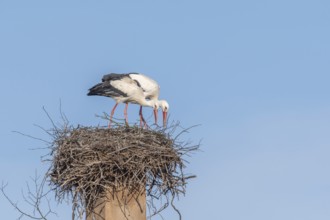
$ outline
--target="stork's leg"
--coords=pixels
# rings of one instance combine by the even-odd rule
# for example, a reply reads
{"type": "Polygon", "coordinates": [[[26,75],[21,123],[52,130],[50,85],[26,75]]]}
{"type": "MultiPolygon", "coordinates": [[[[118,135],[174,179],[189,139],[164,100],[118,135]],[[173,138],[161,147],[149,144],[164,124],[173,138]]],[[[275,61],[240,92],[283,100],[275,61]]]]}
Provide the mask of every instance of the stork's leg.
{"type": "Polygon", "coordinates": [[[128,104],[127,102],[124,110],[125,122],[127,126],[128,124],[128,119],[127,114],[128,104]]]}
{"type": "Polygon", "coordinates": [[[146,127],[147,128],[148,127],[146,122],[143,116],[142,111],[142,106],[140,106],[139,117],[140,115],[140,127],[143,128],[141,127],[146,127]]]}
{"type": "Polygon", "coordinates": [[[111,126],[112,119],[116,108],[118,105],[118,103],[116,103],[112,110],[110,115],[110,119],[108,127],[109,129],[111,126]]]}
{"type": "Polygon", "coordinates": [[[142,129],[143,125],[143,119],[142,110],[142,106],[140,106],[139,117],[140,115],[140,126],[142,129]]]}
{"type": "Polygon", "coordinates": [[[158,109],[154,108],[154,115],[155,123],[157,126],[158,113],[158,109]]]}

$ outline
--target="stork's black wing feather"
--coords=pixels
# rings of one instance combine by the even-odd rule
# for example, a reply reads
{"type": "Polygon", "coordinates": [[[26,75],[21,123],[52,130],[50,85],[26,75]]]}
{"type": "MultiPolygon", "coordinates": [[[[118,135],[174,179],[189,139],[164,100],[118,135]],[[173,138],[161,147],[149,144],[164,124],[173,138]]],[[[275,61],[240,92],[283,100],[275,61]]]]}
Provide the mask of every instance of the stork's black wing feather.
{"type": "Polygon", "coordinates": [[[109,73],[111,74],[104,75],[102,79],[102,82],[114,80],[119,80],[125,77],[129,77],[129,75],[127,74],[123,74],[109,73]]]}
{"type": "Polygon", "coordinates": [[[91,96],[96,95],[100,96],[115,97],[124,96],[122,97],[127,97],[127,94],[123,92],[122,91],[117,89],[111,85],[109,81],[105,81],[105,82],[100,83],[96,85],[89,89],[89,93],[86,95],[91,96]]]}

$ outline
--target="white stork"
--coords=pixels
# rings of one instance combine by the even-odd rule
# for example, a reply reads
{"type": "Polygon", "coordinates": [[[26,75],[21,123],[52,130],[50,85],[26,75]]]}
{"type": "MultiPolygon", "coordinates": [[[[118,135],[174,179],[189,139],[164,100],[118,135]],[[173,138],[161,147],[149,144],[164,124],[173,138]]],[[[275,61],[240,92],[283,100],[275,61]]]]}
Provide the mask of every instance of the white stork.
{"type": "Polygon", "coordinates": [[[157,124],[157,112],[159,105],[163,110],[163,120],[164,126],[166,125],[167,113],[169,107],[168,103],[164,100],[158,100],[159,88],[158,83],[148,77],[138,73],[120,74],[111,73],[103,76],[102,82],[89,89],[89,93],[86,95],[97,95],[109,97],[113,98],[117,102],[111,111],[110,118],[109,128],[111,123],[114,112],[118,104],[122,102],[127,103],[124,110],[125,122],[128,123],[127,114],[128,102],[141,105],[139,114],[140,116],[140,123],[142,127],[142,122],[146,124],[142,114],[142,106],[148,106],[154,108],[155,121],[157,124]]]}
{"type": "MultiPolygon", "coordinates": [[[[167,101],[165,100],[158,100],[160,89],[160,87],[156,81],[145,75],[137,73],[128,73],[129,77],[136,81],[138,84],[143,90],[144,95],[146,100],[153,100],[156,104],[154,110],[155,124],[157,124],[158,114],[158,107],[162,107],[161,108],[163,112],[163,124],[164,128],[166,126],[167,118],[167,113],[169,109],[169,105],[167,101]]],[[[139,115],[140,115],[140,119],[141,121],[142,119],[145,124],[145,121],[142,114],[142,109],[143,105],[141,105],[139,115]]]]}

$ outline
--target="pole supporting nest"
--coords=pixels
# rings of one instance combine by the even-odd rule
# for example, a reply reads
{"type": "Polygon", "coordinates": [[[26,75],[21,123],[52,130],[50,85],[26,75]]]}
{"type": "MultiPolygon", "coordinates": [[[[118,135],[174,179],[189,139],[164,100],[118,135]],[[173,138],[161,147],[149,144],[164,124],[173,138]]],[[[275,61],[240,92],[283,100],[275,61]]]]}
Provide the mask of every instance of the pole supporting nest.
{"type": "MultiPolygon", "coordinates": [[[[146,195],[144,194],[138,195],[133,199],[126,201],[123,197],[122,198],[119,191],[116,196],[118,198],[111,198],[113,193],[109,193],[104,197],[100,199],[96,202],[95,207],[92,213],[86,213],[86,220],[146,220],[146,195]]],[[[128,192],[124,190],[122,193],[126,194],[125,197],[129,197],[127,194],[128,192]]]]}

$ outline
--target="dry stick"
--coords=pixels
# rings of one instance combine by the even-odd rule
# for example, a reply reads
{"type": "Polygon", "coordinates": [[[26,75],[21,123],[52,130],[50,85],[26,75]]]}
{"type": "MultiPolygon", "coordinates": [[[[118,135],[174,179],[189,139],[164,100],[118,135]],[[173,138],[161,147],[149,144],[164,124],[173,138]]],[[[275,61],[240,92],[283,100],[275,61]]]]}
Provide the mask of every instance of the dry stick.
{"type": "Polygon", "coordinates": [[[20,219],[25,216],[26,217],[33,219],[42,220],[47,220],[47,216],[50,214],[54,214],[56,215],[50,208],[49,201],[46,196],[47,196],[48,192],[47,193],[43,193],[43,188],[45,181],[44,182],[44,178],[39,186],[38,181],[37,177],[36,176],[33,180],[35,185],[35,194],[32,193],[30,189],[29,185],[27,185],[28,191],[28,197],[26,197],[23,193],[23,198],[27,204],[31,205],[34,208],[33,215],[26,212],[19,208],[18,204],[13,202],[5,192],[5,187],[6,189],[7,184],[2,183],[0,190],[9,203],[20,213],[20,217],[17,219],[20,219]],[[44,214],[40,207],[41,203],[41,199],[42,199],[45,198],[47,202],[48,206],[48,211],[44,214]],[[35,217],[36,213],[34,212],[38,213],[40,217],[35,217]]]}
{"type": "Polygon", "coordinates": [[[51,142],[44,140],[40,138],[39,138],[29,135],[23,133],[18,131],[11,131],[13,132],[27,137],[37,140],[44,142],[48,144],[51,144],[51,142]]]}

